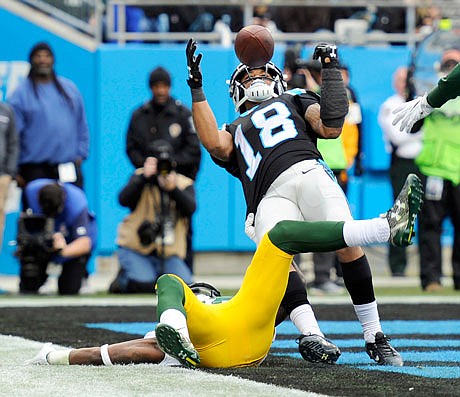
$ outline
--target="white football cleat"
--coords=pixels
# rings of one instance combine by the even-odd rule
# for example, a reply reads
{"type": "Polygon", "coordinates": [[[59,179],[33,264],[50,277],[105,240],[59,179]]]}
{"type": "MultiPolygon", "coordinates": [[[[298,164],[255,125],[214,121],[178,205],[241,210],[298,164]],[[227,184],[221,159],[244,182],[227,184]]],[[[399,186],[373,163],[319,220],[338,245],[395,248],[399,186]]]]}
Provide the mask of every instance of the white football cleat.
{"type": "Polygon", "coordinates": [[[49,353],[56,350],[53,346],[52,348],[52,343],[49,342],[44,344],[40,351],[38,352],[36,356],[31,359],[25,361],[24,364],[27,365],[49,365],[47,358],[48,353],[49,353]]]}

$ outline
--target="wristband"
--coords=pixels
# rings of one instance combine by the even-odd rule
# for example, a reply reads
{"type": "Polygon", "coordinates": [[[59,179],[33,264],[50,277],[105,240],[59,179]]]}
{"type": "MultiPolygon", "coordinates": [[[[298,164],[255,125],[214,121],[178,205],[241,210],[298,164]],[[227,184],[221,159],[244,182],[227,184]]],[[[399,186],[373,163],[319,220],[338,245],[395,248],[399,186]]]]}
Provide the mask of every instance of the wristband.
{"type": "Polygon", "coordinates": [[[192,98],[192,102],[201,102],[206,101],[206,98],[203,90],[200,86],[200,88],[192,88],[191,91],[192,98]]]}

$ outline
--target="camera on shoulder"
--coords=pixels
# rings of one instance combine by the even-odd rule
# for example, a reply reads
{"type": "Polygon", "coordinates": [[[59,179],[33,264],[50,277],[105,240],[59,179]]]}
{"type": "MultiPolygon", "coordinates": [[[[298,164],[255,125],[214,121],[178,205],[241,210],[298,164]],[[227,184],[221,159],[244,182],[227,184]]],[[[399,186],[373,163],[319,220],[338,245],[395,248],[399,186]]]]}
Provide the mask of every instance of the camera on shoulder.
{"type": "Polygon", "coordinates": [[[29,257],[39,256],[41,254],[49,254],[53,252],[54,219],[40,214],[21,213],[18,220],[17,245],[16,255],[21,259],[25,259],[29,257]]]}

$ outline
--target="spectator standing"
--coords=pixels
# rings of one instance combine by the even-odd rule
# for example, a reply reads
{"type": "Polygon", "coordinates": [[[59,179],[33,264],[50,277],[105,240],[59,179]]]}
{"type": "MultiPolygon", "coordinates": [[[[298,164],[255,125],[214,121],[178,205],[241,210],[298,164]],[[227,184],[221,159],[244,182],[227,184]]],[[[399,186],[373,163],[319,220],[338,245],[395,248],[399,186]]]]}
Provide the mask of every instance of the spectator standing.
{"type": "MultiPolygon", "coordinates": [[[[394,117],[392,113],[397,107],[406,102],[407,96],[407,67],[398,67],[393,74],[393,88],[395,93],[386,100],[379,109],[378,120],[386,145],[386,149],[391,155],[389,174],[393,193],[393,198],[395,198],[403,185],[408,174],[412,173],[420,175],[420,171],[415,163],[415,159],[420,152],[422,145],[422,133],[418,132],[413,134],[405,133],[401,133],[398,127],[391,125],[394,117]]],[[[397,247],[390,244],[388,257],[390,270],[393,277],[401,277],[405,275],[407,264],[407,251],[405,247],[397,247]]]]}
{"type": "Polygon", "coordinates": [[[154,292],[154,287],[157,277],[165,273],[170,273],[178,275],[188,283],[192,283],[192,274],[185,261],[187,246],[187,236],[190,218],[196,207],[193,180],[175,172],[175,164],[172,160],[172,147],[166,142],[162,143],[157,141],[153,143],[152,157],[147,157],[143,168],[137,170],[119,194],[119,201],[121,205],[129,208],[131,212],[122,222],[119,227],[117,240],[120,271],[116,278],[109,287],[109,291],[115,293],[131,293],[154,292]]]}
{"type": "MultiPolygon", "coordinates": [[[[200,144],[192,122],[190,110],[170,95],[171,85],[171,77],[168,71],[162,67],[157,67],[150,74],[148,83],[152,94],[152,98],[134,111],[131,117],[127,133],[126,148],[127,155],[135,168],[141,168],[149,154],[152,142],[160,139],[168,142],[173,148],[172,158],[175,163],[177,173],[195,180],[199,169],[201,158],[200,144]]],[[[192,222],[190,218],[190,226],[187,239],[187,251],[186,262],[193,272],[192,222]]]]}
{"type": "Polygon", "coordinates": [[[45,282],[47,278],[47,268],[50,261],[62,265],[62,270],[58,280],[59,295],[73,295],[78,293],[87,274],[86,266],[93,250],[96,245],[97,229],[94,215],[89,211],[86,197],[83,191],[75,185],[68,183],[61,184],[51,179],[37,179],[27,184],[24,191],[29,207],[27,211],[20,216],[18,231],[18,246],[17,255],[21,262],[20,283],[20,293],[37,293],[39,289],[45,282]],[[34,215],[42,216],[43,223],[36,222],[41,218],[31,217],[34,215]]]}
{"type": "Polygon", "coordinates": [[[13,111],[8,105],[0,102],[0,251],[1,249],[3,240],[4,222],[5,216],[4,209],[7,197],[9,185],[16,174],[16,170],[18,150],[18,140],[13,111]]]}
{"type": "Polygon", "coordinates": [[[9,99],[10,103],[14,110],[20,145],[17,180],[20,187],[24,187],[30,181],[40,178],[49,178],[72,183],[83,189],[83,178],[81,170],[82,161],[87,158],[89,150],[89,132],[82,97],[76,85],[71,81],[63,77],[56,75],[54,67],[55,61],[53,52],[48,43],[40,42],[31,49],[29,59],[31,66],[27,79],[18,86],[9,99]]]}
{"type": "MultiPolygon", "coordinates": [[[[460,290],[460,137],[458,133],[460,112],[460,97],[447,102],[438,109],[434,109],[423,121],[423,143],[421,152],[416,159],[416,163],[420,169],[425,188],[425,198],[419,221],[420,276],[422,289],[428,292],[435,292],[441,290],[442,266],[442,253],[441,236],[443,229],[443,223],[447,216],[451,219],[454,229],[452,256],[453,284],[455,290],[460,290]]],[[[440,73],[445,77],[460,61],[460,48],[449,48],[442,53],[440,64],[440,73]]]]}
{"type": "Polygon", "coordinates": [[[192,122],[190,110],[170,96],[171,84],[171,77],[168,71],[162,67],[158,67],[151,72],[148,83],[152,94],[152,98],[134,111],[132,114],[127,133],[126,148],[127,155],[135,168],[143,167],[145,160],[148,156],[148,152],[152,142],[158,139],[165,140],[171,144],[173,149],[173,159],[177,165],[176,172],[195,180],[199,168],[201,157],[201,151],[199,141],[192,122]]]}

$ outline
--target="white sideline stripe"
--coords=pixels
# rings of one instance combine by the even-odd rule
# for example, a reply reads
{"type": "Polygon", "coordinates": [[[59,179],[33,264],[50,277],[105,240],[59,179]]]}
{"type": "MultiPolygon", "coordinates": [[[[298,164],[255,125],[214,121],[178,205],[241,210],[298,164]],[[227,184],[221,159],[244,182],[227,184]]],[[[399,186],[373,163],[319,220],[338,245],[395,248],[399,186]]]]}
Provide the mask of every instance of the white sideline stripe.
{"type": "Polygon", "coordinates": [[[212,374],[197,370],[193,371],[181,368],[164,367],[153,364],[125,365],[115,365],[111,367],[79,366],[24,366],[24,361],[31,358],[39,351],[43,344],[38,342],[12,336],[0,335],[0,395],[5,396],[25,397],[36,396],[71,396],[76,394],[81,395],[104,397],[157,396],[188,396],[211,395],[260,396],[327,397],[319,394],[284,388],[242,379],[237,377],[212,374]]]}
{"type": "MultiPolygon", "coordinates": [[[[41,307],[64,306],[157,306],[157,296],[145,297],[138,297],[126,295],[122,295],[114,297],[104,297],[82,296],[69,297],[51,296],[24,296],[15,295],[11,296],[0,296],[0,307],[41,307]]],[[[460,295],[458,296],[394,296],[377,298],[378,304],[460,304],[460,295]]],[[[314,304],[351,304],[351,299],[347,296],[330,296],[326,297],[310,296],[310,301],[314,304]]]]}

